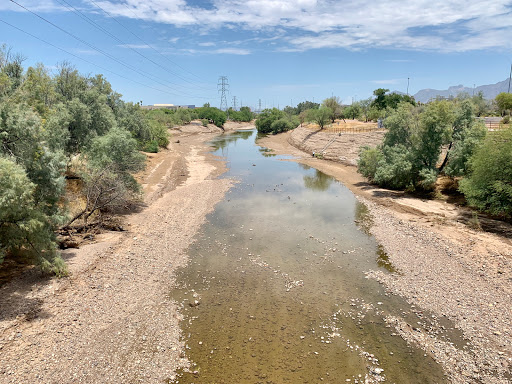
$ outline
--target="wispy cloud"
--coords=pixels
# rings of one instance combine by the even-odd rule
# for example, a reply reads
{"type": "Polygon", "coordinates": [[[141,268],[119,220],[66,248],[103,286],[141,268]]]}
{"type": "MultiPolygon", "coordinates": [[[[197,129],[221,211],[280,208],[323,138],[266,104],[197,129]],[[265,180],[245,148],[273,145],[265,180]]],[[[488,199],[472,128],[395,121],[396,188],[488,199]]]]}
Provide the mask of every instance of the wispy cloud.
{"type": "Polygon", "coordinates": [[[140,49],[149,49],[152,47],[146,44],[122,44],[117,46],[123,48],[140,49]]]}
{"type": "Polygon", "coordinates": [[[212,50],[214,51],[209,51],[209,53],[223,54],[242,55],[248,55],[252,52],[251,51],[247,49],[237,48],[220,48],[222,49],[212,50]]]}
{"type": "MultiPolygon", "coordinates": [[[[63,11],[67,11],[66,8],[58,4],[53,0],[26,0],[19,3],[34,12],[46,12],[63,11]]],[[[0,11],[15,11],[26,12],[23,8],[9,1],[3,1],[0,5],[0,11]]]]}
{"type": "Polygon", "coordinates": [[[404,59],[388,59],[383,61],[386,61],[384,62],[401,63],[406,63],[411,62],[414,60],[404,59]]]}
{"type": "Polygon", "coordinates": [[[203,34],[209,29],[220,29],[231,30],[235,33],[241,30],[247,31],[260,39],[278,37],[282,50],[304,50],[324,48],[342,48],[356,50],[371,48],[385,48],[419,50],[439,50],[447,52],[487,49],[512,49],[512,9],[510,0],[495,0],[488,2],[477,0],[428,0],[410,0],[406,2],[402,0],[355,0],[344,2],[325,0],[213,0],[210,7],[203,7],[190,0],[123,0],[115,2],[111,0],[95,0],[99,5],[115,15],[161,23],[171,24],[177,27],[197,26],[203,34]]]}
{"type": "Polygon", "coordinates": [[[401,83],[404,80],[402,79],[384,79],[382,80],[373,80],[370,82],[374,84],[385,85],[393,85],[401,83]]]}

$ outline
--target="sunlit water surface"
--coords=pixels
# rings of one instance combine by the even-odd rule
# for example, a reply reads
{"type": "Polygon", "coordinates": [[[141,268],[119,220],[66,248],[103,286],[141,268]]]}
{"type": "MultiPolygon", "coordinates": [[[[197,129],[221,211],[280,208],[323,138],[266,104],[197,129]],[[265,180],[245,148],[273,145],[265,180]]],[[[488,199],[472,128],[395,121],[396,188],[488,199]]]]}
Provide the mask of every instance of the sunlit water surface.
{"type": "Polygon", "coordinates": [[[255,145],[256,132],[241,131],[232,134],[220,136],[213,141],[214,153],[227,159],[229,171],[223,177],[234,177],[238,182],[216,207],[189,250],[190,264],[178,272],[178,288],[172,290],[171,296],[181,304],[184,317],[182,327],[187,347],[186,354],[193,364],[189,372],[182,372],[168,382],[181,383],[372,383],[377,382],[400,383],[446,383],[441,367],[421,350],[407,344],[383,319],[388,315],[400,316],[415,326],[430,327],[430,316],[413,308],[399,297],[387,295],[379,283],[366,277],[364,272],[370,270],[394,271],[385,254],[368,232],[367,210],[341,183],[317,170],[289,161],[255,145]]]}

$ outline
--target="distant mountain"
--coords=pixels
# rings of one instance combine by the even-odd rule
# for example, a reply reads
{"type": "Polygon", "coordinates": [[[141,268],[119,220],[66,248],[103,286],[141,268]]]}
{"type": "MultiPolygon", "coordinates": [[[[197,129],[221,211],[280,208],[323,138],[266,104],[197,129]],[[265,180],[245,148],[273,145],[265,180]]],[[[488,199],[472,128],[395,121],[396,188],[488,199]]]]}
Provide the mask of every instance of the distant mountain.
{"type": "Polygon", "coordinates": [[[466,92],[470,95],[476,94],[481,91],[486,99],[494,99],[499,93],[503,92],[507,92],[508,88],[509,79],[504,80],[495,84],[485,85],[479,86],[473,89],[472,87],[466,87],[462,85],[452,86],[446,90],[424,89],[417,92],[414,96],[415,100],[425,103],[432,99],[436,98],[437,96],[448,97],[452,96],[455,97],[461,93],[466,92]]]}

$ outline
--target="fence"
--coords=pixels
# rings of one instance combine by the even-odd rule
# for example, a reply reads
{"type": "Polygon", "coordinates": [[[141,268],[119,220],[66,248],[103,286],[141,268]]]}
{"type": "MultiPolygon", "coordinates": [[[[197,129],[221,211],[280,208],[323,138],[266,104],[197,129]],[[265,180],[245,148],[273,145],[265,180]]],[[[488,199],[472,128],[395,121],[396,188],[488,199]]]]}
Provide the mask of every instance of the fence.
{"type": "MultiPolygon", "coordinates": [[[[351,123],[335,122],[335,123],[324,126],[323,132],[334,133],[356,134],[359,133],[379,132],[383,132],[386,130],[383,128],[378,128],[377,123],[363,123],[355,124],[351,123]]],[[[319,129],[319,126],[316,124],[309,123],[303,125],[309,129],[319,129]]]]}
{"type": "Polygon", "coordinates": [[[506,128],[511,126],[509,125],[511,124],[504,124],[498,121],[485,121],[485,125],[489,131],[501,130],[506,128]]]}

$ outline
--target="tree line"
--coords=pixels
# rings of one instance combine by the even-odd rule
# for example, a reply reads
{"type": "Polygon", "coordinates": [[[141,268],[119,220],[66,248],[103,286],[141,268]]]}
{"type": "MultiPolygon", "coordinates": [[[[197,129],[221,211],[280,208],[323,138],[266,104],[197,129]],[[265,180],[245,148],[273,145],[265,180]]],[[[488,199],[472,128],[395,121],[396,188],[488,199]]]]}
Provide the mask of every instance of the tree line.
{"type": "Polygon", "coordinates": [[[306,121],[316,123],[321,129],[338,119],[383,120],[386,131],[382,144],[374,148],[361,147],[357,170],[372,182],[381,186],[392,189],[433,191],[440,173],[456,180],[469,205],[492,214],[508,218],[512,217],[512,131],[510,117],[512,113],[512,93],[501,93],[493,100],[484,100],[482,93],[472,96],[464,94],[448,99],[436,99],[426,104],[418,103],[408,95],[391,93],[386,89],[379,88],[373,92],[374,97],[343,106],[338,97],[326,98],[321,104],[308,101],[293,107],[286,107],[281,111],[275,108],[263,111],[255,122],[258,130],[264,133],[277,133],[292,129],[306,121]],[[489,115],[502,116],[503,129],[489,132],[480,117],[489,115]]]}

